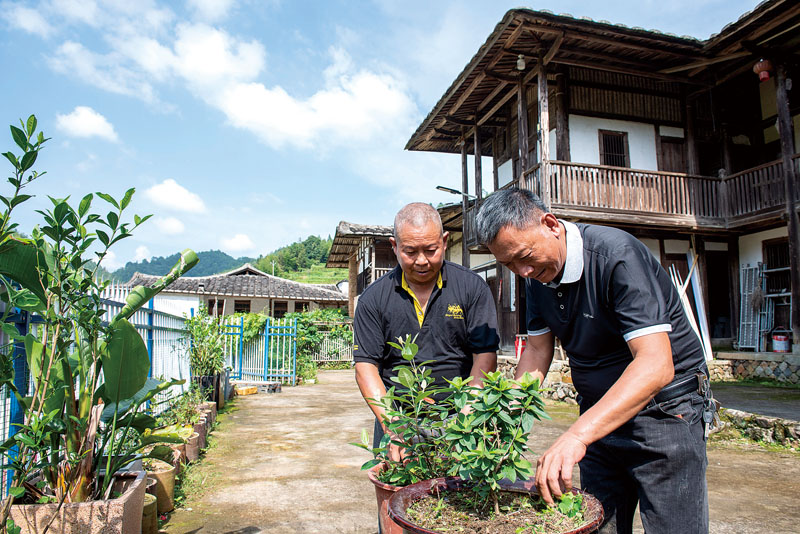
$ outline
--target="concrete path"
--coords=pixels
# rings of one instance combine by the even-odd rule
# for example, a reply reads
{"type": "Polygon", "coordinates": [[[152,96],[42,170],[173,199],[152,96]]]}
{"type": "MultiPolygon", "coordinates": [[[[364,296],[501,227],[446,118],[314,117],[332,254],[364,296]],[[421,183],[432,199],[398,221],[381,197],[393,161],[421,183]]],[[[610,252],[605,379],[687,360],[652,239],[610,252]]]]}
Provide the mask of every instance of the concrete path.
{"type": "MultiPolygon", "coordinates": [[[[352,371],[328,371],[320,373],[319,384],[285,389],[279,394],[262,394],[236,399],[237,411],[220,418],[221,424],[214,433],[219,444],[208,453],[196,470],[204,482],[197,494],[172,516],[164,528],[168,534],[218,533],[235,534],[314,532],[372,533],[376,531],[376,508],[373,488],[359,467],[368,457],[366,453],[347,444],[359,439],[361,428],[372,428],[372,418],[355,385],[352,371]]],[[[708,478],[710,491],[711,529],[712,534],[796,533],[800,524],[800,455],[794,453],[768,452],[754,445],[712,444],[709,448],[708,478]]],[[[575,408],[561,405],[548,408],[553,420],[536,424],[530,443],[532,458],[543,451],[577,416],[575,408]]]]}
{"type": "Polygon", "coordinates": [[[734,409],[755,414],[781,418],[800,422],[800,389],[792,388],[782,388],[759,386],[740,386],[734,383],[716,384],[712,388],[715,398],[726,408],[734,409]]]}

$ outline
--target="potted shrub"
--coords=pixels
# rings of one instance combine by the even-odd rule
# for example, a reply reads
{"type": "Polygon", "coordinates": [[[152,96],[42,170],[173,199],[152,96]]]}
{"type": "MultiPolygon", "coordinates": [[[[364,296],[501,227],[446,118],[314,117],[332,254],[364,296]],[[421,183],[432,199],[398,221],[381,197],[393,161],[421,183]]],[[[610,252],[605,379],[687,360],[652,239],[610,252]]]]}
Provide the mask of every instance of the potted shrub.
{"type": "Polygon", "coordinates": [[[219,378],[224,366],[224,336],[217,318],[209,315],[204,304],[201,304],[197,313],[190,317],[186,317],[185,330],[186,339],[189,345],[190,368],[193,382],[203,391],[207,400],[212,400],[216,402],[219,378]]]}
{"type": "MultiPolygon", "coordinates": [[[[383,406],[390,421],[386,426],[391,439],[385,439],[377,449],[371,449],[364,431],[360,447],[372,452],[375,457],[361,467],[372,469],[371,479],[385,484],[394,480],[397,487],[379,489],[389,491],[387,510],[390,519],[389,528],[417,532],[450,530],[454,520],[463,528],[465,517],[481,518],[482,514],[506,522],[505,512],[513,512],[512,516],[525,519],[510,530],[539,532],[535,517],[556,518],[558,524],[576,526],[582,532],[589,532],[602,521],[602,509],[594,498],[577,491],[565,495],[555,511],[543,506],[527,478],[533,475],[533,467],[523,456],[534,420],[547,417],[539,391],[539,382],[527,374],[518,382],[505,379],[500,372],[487,373],[481,388],[468,385],[469,379],[456,378],[445,388],[434,388],[425,362],[418,364],[413,360],[419,348],[408,338],[395,345],[408,365],[397,368],[398,389],[390,388],[383,400],[370,400],[383,406]],[[407,450],[403,461],[393,462],[386,456],[385,445],[388,440],[407,450]],[[435,404],[427,400],[435,395],[439,399],[435,404]]],[[[483,531],[487,525],[479,523],[474,531],[483,531]]],[[[553,532],[572,531],[571,526],[553,532]]]]}
{"type": "Polygon", "coordinates": [[[426,362],[418,364],[415,359],[419,347],[408,337],[389,344],[400,350],[402,357],[407,364],[396,368],[398,375],[392,378],[400,387],[391,387],[382,399],[367,399],[371,403],[383,407],[386,411],[387,420],[386,424],[387,432],[376,449],[371,446],[368,431],[362,430],[361,443],[352,444],[370,452],[374,457],[363,465],[362,469],[369,469],[368,478],[375,487],[381,531],[386,534],[400,534],[403,529],[389,518],[387,506],[389,498],[402,487],[421,481],[446,476],[452,469],[452,459],[449,443],[442,438],[448,415],[447,410],[431,402],[432,397],[443,391],[436,388],[429,369],[425,367],[426,362]],[[393,444],[404,449],[403,459],[399,461],[391,459],[388,448],[393,444]]]}
{"type": "Polygon", "coordinates": [[[527,373],[518,381],[509,380],[498,371],[486,374],[482,388],[476,388],[459,379],[450,382],[450,395],[445,402],[460,410],[468,405],[470,411],[463,411],[447,422],[443,438],[452,445],[451,453],[454,461],[450,474],[456,476],[421,482],[399,490],[390,499],[388,509],[391,518],[409,532],[427,533],[448,530],[455,521],[466,532],[481,532],[501,524],[510,532],[552,534],[594,532],[603,520],[602,505],[592,496],[576,489],[564,494],[555,507],[549,507],[540,499],[532,481],[528,480],[534,473],[531,463],[522,455],[527,449],[527,441],[535,420],[548,417],[539,393],[539,381],[527,373]]]}
{"type": "Polygon", "coordinates": [[[185,250],[178,264],[152,288],[140,287],[131,292],[122,310],[115,317],[108,317],[99,296],[107,284],[96,276],[102,260],[114,244],[126,237],[149,217],[133,216],[133,221],[126,221],[126,211],[135,190],[129,189],[120,200],[101,193],[83,196],[76,209],[65,199],[50,198],[53,208],[39,211],[44,221],[26,238],[16,233],[11,218],[13,209],[31,197],[20,192],[43,174],[31,170],[46,139],[36,131],[36,118],[32,116],[19,128],[11,126],[13,140],[24,152],[19,157],[10,152],[3,154],[14,167],[13,194],[1,197],[6,208],[0,220],[0,291],[8,304],[1,328],[24,350],[33,381],[30,397],[15,389],[12,357],[4,357],[0,366],[0,384],[8,387],[24,411],[24,421],[0,448],[12,473],[12,482],[3,503],[0,524],[5,525],[9,514],[27,532],[42,532],[51,527],[58,532],[139,531],[145,483],[143,474],[121,472],[122,468],[141,455],[157,457],[172,453],[168,447],[153,444],[180,441],[179,437],[161,427],[141,409],[160,392],[181,382],[148,378],[150,364],[145,342],[127,319],[155,295],[197,263],[197,255],[185,250]],[[22,333],[4,319],[13,308],[38,315],[42,322],[38,329],[22,333]],[[96,213],[92,206],[98,197],[109,210],[107,214],[96,213]]]}

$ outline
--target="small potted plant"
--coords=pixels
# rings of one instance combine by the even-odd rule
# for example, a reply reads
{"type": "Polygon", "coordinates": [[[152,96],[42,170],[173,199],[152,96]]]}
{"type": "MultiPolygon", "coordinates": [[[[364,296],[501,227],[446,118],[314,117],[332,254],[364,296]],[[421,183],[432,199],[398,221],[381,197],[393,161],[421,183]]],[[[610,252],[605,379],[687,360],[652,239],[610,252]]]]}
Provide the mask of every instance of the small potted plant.
{"type": "Polygon", "coordinates": [[[197,313],[190,317],[186,317],[185,330],[185,339],[189,344],[189,352],[190,368],[193,381],[204,393],[207,400],[216,401],[218,389],[219,376],[224,366],[224,334],[221,329],[218,319],[208,314],[207,308],[202,303],[197,313]]]}

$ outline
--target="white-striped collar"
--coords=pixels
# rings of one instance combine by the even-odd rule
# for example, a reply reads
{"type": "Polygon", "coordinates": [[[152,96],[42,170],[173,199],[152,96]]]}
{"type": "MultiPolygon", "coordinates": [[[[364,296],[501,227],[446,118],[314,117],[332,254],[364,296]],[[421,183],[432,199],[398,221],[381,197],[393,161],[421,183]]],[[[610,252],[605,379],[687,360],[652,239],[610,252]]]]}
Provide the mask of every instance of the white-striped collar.
{"type": "Polygon", "coordinates": [[[583,251],[583,240],[579,229],[575,224],[567,221],[559,220],[564,226],[566,230],[566,257],[562,275],[558,283],[551,282],[544,285],[552,288],[557,287],[561,284],[565,284],[577,282],[582,276],[584,264],[583,251]]]}

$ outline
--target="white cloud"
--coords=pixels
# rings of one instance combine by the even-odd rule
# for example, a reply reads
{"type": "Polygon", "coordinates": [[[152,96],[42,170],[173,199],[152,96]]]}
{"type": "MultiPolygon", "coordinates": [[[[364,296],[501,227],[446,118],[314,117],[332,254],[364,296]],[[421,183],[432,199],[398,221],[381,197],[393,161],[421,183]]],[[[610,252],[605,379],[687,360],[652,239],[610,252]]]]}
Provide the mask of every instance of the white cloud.
{"type": "Polygon", "coordinates": [[[97,25],[99,21],[100,15],[97,4],[94,0],[52,0],[52,6],[54,10],[66,18],[93,26],[97,25]]]}
{"type": "Polygon", "coordinates": [[[16,27],[29,33],[35,34],[45,38],[49,36],[53,33],[53,28],[41,14],[38,10],[34,9],[18,4],[4,3],[0,5],[0,9],[3,13],[2,16],[12,27],[16,27]]]}
{"type": "Polygon", "coordinates": [[[111,92],[139,98],[147,102],[152,102],[156,101],[153,87],[141,74],[122,65],[123,61],[118,53],[97,54],[85,48],[82,44],[71,41],[67,41],[56,49],[55,55],[48,59],[52,68],[58,72],[73,76],[85,82],[102,89],[111,92]]]}
{"type": "Polygon", "coordinates": [[[151,257],[151,253],[147,246],[143,245],[137,247],[135,251],[134,262],[139,262],[143,260],[147,259],[151,257]]]}
{"type": "Polygon", "coordinates": [[[254,249],[255,245],[247,234],[237,234],[229,238],[223,238],[221,242],[223,249],[230,252],[242,252],[254,249]]]}
{"type": "MultiPolygon", "coordinates": [[[[174,217],[167,217],[165,218],[157,217],[152,220],[160,232],[167,235],[175,235],[183,233],[185,229],[185,225],[178,219],[174,217]]],[[[137,254],[138,256],[139,249],[137,249],[137,254]]]]}
{"type": "Polygon", "coordinates": [[[201,197],[185,188],[172,179],[167,179],[160,183],[151,187],[145,191],[145,197],[149,199],[157,205],[177,211],[195,213],[205,213],[206,207],[201,197]]]}
{"type": "Polygon", "coordinates": [[[113,126],[104,116],[88,106],[77,106],[71,113],[63,115],[57,113],[56,120],[56,124],[59,129],[68,135],[74,137],[99,137],[114,142],[118,141],[118,137],[113,126]]]}
{"type": "Polygon", "coordinates": [[[116,255],[112,250],[108,250],[105,255],[101,262],[102,267],[109,271],[113,271],[123,266],[119,260],[116,255]]]}
{"type": "Polygon", "coordinates": [[[259,83],[234,83],[221,93],[217,103],[233,125],[254,132],[266,143],[275,148],[291,145],[303,148],[310,148],[318,143],[345,144],[373,139],[387,129],[396,130],[399,121],[405,122],[416,110],[401,81],[390,75],[361,70],[353,73],[353,63],[343,51],[332,48],[333,63],[326,71],[327,86],[306,99],[295,98],[279,86],[268,88],[259,83]]]}
{"type": "Polygon", "coordinates": [[[222,19],[227,15],[233,4],[233,0],[188,0],[187,4],[196,14],[200,18],[205,21],[210,22],[222,19]]]}
{"type": "Polygon", "coordinates": [[[258,76],[264,66],[266,52],[262,45],[256,41],[244,42],[236,39],[222,31],[204,24],[179,24],[177,30],[178,37],[174,45],[175,69],[178,75],[196,86],[209,88],[219,83],[228,83],[239,80],[251,80],[258,76]]]}

